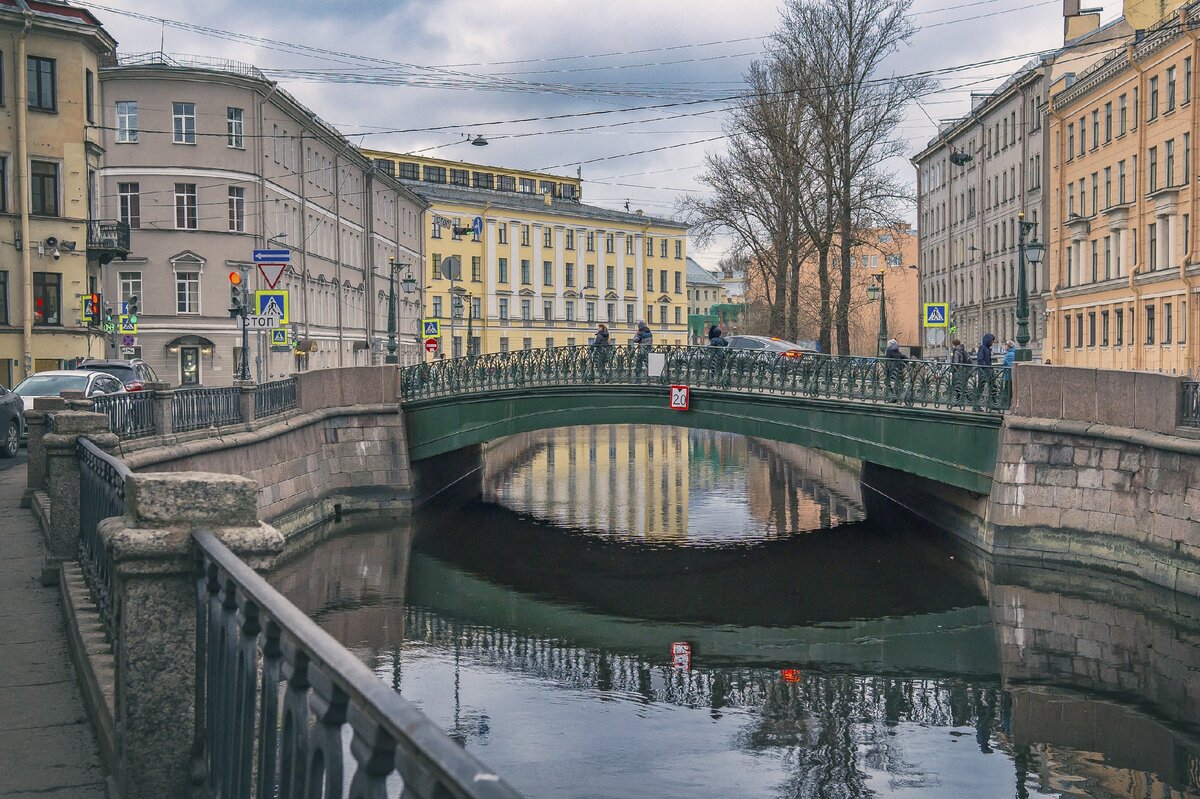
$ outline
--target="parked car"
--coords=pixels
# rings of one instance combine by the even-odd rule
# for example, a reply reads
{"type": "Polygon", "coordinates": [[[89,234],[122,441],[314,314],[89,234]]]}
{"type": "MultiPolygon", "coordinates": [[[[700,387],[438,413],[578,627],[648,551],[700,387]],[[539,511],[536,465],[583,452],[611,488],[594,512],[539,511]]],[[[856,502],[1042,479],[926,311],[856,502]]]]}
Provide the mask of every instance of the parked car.
{"type": "Polygon", "coordinates": [[[24,427],[23,415],[24,407],[20,396],[0,385],[0,436],[0,457],[7,458],[15,457],[19,449],[21,433],[24,427]]]}
{"type": "MultiPolygon", "coordinates": [[[[35,373],[24,379],[13,389],[13,393],[19,396],[23,404],[23,411],[32,410],[34,400],[38,397],[57,397],[63,390],[83,391],[86,397],[96,397],[111,394],[127,394],[125,387],[118,378],[103,372],[83,370],[55,370],[35,373]]],[[[26,438],[27,432],[22,420],[21,436],[26,438]]]]}
{"type": "Polygon", "coordinates": [[[124,384],[126,391],[143,391],[146,383],[159,382],[159,378],[150,365],[142,359],[86,359],[75,367],[80,370],[98,371],[107,373],[116,377],[124,384]]]}

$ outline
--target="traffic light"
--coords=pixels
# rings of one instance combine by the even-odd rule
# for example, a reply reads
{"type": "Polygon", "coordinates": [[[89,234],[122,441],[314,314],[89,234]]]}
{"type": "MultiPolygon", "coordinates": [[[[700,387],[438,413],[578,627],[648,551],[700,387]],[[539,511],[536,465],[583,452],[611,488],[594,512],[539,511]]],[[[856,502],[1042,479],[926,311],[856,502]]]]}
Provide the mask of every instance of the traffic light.
{"type": "Polygon", "coordinates": [[[243,314],[242,295],[242,275],[237,271],[231,271],[228,275],[230,287],[230,305],[229,310],[231,318],[235,318],[243,314]]]}
{"type": "Polygon", "coordinates": [[[137,295],[131,295],[126,302],[126,314],[129,321],[132,325],[136,325],[138,320],[139,303],[137,295]]]}
{"type": "Polygon", "coordinates": [[[114,325],[113,311],[112,307],[109,306],[104,308],[104,324],[106,328],[110,326],[114,325]]]}
{"type": "Polygon", "coordinates": [[[88,307],[89,325],[99,328],[103,322],[100,293],[92,293],[88,295],[88,307]]]}

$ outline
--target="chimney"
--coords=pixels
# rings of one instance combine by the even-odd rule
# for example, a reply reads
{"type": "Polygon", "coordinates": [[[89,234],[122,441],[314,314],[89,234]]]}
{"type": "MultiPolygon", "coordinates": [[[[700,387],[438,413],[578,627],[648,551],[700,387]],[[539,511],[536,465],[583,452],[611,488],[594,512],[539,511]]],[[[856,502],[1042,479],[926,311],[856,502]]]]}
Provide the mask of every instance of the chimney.
{"type": "Polygon", "coordinates": [[[1095,31],[1100,27],[1100,18],[1102,9],[1080,8],[1080,0],[1063,0],[1064,34],[1064,44],[1095,31]]]}

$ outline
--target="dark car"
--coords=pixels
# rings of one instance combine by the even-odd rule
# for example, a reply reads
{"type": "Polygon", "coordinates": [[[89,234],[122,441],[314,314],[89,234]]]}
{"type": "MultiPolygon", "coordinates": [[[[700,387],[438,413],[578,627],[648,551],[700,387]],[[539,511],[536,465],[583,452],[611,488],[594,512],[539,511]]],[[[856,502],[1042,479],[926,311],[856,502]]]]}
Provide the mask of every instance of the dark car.
{"type": "Polygon", "coordinates": [[[159,378],[151,366],[142,359],[87,359],[78,364],[77,369],[104,372],[118,378],[129,392],[144,390],[146,383],[159,382],[159,378]]]}
{"type": "Polygon", "coordinates": [[[19,449],[21,432],[23,427],[23,403],[22,398],[5,387],[0,386],[0,439],[0,457],[11,458],[16,456],[19,449]]]}

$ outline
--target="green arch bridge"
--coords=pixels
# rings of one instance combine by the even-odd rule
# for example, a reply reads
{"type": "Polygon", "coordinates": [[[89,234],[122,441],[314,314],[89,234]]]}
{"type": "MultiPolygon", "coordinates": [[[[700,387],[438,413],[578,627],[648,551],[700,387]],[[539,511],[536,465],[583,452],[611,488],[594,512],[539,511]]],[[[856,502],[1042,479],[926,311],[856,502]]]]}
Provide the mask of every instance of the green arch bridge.
{"type": "Polygon", "coordinates": [[[401,392],[411,460],[419,461],[516,433],[582,424],[663,424],[730,432],[807,446],[907,472],[983,494],[990,491],[1003,412],[1011,405],[1010,369],[918,361],[810,354],[795,355],[706,347],[575,346],[488,354],[424,363],[401,370],[401,392]],[[672,386],[689,387],[688,410],[671,408],[672,386]]]}

